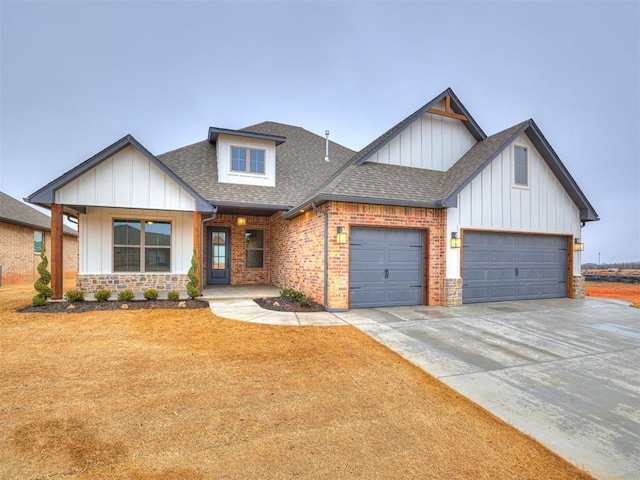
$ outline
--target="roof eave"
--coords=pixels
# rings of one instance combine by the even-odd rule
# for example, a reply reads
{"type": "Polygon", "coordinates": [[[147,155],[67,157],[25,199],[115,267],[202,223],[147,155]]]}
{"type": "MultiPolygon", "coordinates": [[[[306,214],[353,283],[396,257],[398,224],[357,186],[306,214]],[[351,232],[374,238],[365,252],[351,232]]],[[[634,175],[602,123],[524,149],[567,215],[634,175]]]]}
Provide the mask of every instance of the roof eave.
{"type": "Polygon", "coordinates": [[[439,200],[423,202],[412,200],[392,199],[381,197],[364,197],[352,195],[331,194],[321,193],[299,205],[292,208],[282,214],[281,218],[287,220],[292,219],[308,211],[313,203],[319,205],[330,201],[350,203],[355,203],[379,205],[385,205],[406,207],[439,209],[444,208],[443,203],[439,200]]]}
{"type": "Polygon", "coordinates": [[[216,143],[217,139],[220,134],[265,140],[274,141],[277,146],[285,142],[286,137],[258,133],[247,131],[227,129],[215,127],[209,127],[208,140],[211,143],[216,143]]]}

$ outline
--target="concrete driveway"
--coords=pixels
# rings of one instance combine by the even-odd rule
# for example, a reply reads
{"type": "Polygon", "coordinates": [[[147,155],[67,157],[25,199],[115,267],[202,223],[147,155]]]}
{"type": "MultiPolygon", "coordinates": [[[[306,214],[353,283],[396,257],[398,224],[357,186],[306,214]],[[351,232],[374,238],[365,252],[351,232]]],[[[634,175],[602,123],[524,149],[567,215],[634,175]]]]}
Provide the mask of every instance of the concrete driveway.
{"type": "Polygon", "coordinates": [[[555,299],[468,305],[457,308],[429,307],[402,307],[354,310],[337,315],[392,349],[515,427],[532,436],[563,457],[601,479],[640,479],[640,309],[632,308],[620,301],[555,299]]]}

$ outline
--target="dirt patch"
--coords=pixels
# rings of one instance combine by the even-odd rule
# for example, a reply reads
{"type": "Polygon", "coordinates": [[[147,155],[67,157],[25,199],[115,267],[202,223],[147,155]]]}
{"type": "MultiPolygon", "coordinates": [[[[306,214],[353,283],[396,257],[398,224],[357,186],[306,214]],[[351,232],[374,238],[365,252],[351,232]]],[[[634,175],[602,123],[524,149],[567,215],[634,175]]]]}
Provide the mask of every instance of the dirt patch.
{"type": "Polygon", "coordinates": [[[253,299],[261,307],[268,310],[291,312],[319,312],[325,310],[323,306],[314,302],[309,305],[302,305],[297,301],[281,297],[273,297],[269,298],[253,299]]]}
{"type": "Polygon", "coordinates": [[[586,295],[590,297],[610,298],[628,301],[640,308],[640,284],[634,284],[618,282],[590,282],[586,282],[586,295]]]}
{"type": "Polygon", "coordinates": [[[178,309],[192,309],[209,308],[208,302],[197,300],[185,300],[177,302],[166,300],[158,300],[154,301],[140,300],[142,301],[124,302],[117,301],[95,302],[50,302],[43,306],[39,307],[28,306],[16,310],[22,313],[80,313],[98,311],[129,310],[178,309]]]}
{"type": "Polygon", "coordinates": [[[17,314],[15,309],[29,302],[33,288],[0,290],[0,386],[0,478],[15,479],[207,479],[288,478],[411,479],[587,479],[591,477],[352,327],[288,327],[245,323],[216,317],[210,309],[95,311],[74,315],[29,313],[17,314]]]}

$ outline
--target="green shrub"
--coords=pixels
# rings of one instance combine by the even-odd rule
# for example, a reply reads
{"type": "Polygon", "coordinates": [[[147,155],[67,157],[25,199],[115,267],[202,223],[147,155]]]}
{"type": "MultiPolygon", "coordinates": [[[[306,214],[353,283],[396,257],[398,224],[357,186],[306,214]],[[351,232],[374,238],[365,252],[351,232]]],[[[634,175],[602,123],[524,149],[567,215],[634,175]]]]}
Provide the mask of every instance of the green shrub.
{"type": "Polygon", "coordinates": [[[46,304],[47,299],[52,297],[54,293],[52,289],[48,285],[51,280],[51,275],[47,268],[48,264],[48,260],[45,254],[46,248],[43,243],[42,252],[40,253],[41,261],[36,268],[40,276],[34,283],[34,288],[39,293],[32,298],[32,306],[42,306],[46,304]]]}
{"type": "Polygon", "coordinates": [[[284,289],[280,291],[281,297],[285,298],[291,301],[296,301],[302,306],[309,306],[312,304],[312,300],[308,296],[301,292],[294,289],[284,289]]]}
{"type": "Polygon", "coordinates": [[[35,307],[39,307],[43,306],[47,303],[47,299],[39,294],[33,297],[32,302],[32,306],[35,307]]]}
{"type": "Polygon", "coordinates": [[[172,290],[168,292],[167,295],[168,300],[176,302],[180,300],[180,296],[178,291],[174,290],[172,290]]]}
{"type": "Polygon", "coordinates": [[[200,292],[198,288],[199,281],[197,273],[198,269],[198,265],[196,257],[196,249],[194,248],[192,257],[191,262],[191,266],[188,271],[187,275],[189,279],[189,281],[186,286],[187,290],[187,294],[189,298],[194,299],[200,296],[200,292]]]}
{"type": "Polygon", "coordinates": [[[99,302],[104,302],[108,300],[111,296],[112,295],[112,291],[108,289],[98,289],[94,294],[94,298],[99,302]]]}
{"type": "Polygon", "coordinates": [[[85,300],[83,291],[78,289],[70,289],[72,290],[68,290],[65,294],[64,297],[69,303],[80,302],[85,300]]]}
{"type": "Polygon", "coordinates": [[[158,297],[158,291],[155,289],[151,288],[146,290],[142,293],[146,300],[152,301],[157,299],[158,297]]]}
{"type": "Polygon", "coordinates": [[[120,301],[124,301],[126,302],[133,301],[135,297],[135,293],[130,289],[126,289],[119,292],[118,291],[117,300],[120,301]]]}

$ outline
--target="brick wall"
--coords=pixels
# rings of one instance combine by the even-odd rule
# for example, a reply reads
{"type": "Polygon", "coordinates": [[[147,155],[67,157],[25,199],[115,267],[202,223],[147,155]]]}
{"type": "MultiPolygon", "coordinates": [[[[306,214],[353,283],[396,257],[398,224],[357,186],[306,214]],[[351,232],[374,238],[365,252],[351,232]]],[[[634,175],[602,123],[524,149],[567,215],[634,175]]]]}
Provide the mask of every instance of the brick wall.
{"type": "MultiPolygon", "coordinates": [[[[425,298],[429,305],[444,305],[445,252],[446,244],[446,211],[429,209],[331,202],[320,207],[329,212],[328,306],[332,308],[348,308],[349,286],[349,244],[336,244],[335,233],[340,225],[349,236],[350,227],[367,226],[387,228],[413,228],[425,231],[425,282],[426,287],[425,298]]],[[[280,287],[295,288],[304,292],[318,302],[322,302],[324,294],[323,279],[324,249],[324,218],[319,212],[310,211],[290,221],[281,221],[278,213],[272,217],[271,234],[275,240],[271,250],[271,282],[280,287]]]]}
{"type": "MultiPolygon", "coordinates": [[[[2,265],[2,284],[6,285],[33,282],[38,278],[37,267],[41,260],[39,254],[33,253],[34,229],[6,223],[0,223],[0,265],[2,265]]],[[[73,278],[77,274],[78,266],[78,237],[65,235],[63,243],[63,265],[65,278],[73,278]]],[[[50,248],[51,242],[50,232],[45,232],[45,244],[47,248],[46,256],[49,260],[49,271],[51,264],[50,248]]]]}
{"type": "MultiPolygon", "coordinates": [[[[204,232],[205,232],[204,243],[205,259],[209,259],[208,242],[206,235],[207,227],[216,226],[231,228],[231,285],[241,285],[270,284],[270,261],[269,252],[271,241],[271,236],[269,222],[269,218],[260,216],[245,216],[246,220],[246,225],[242,226],[237,225],[237,216],[233,215],[217,215],[213,221],[206,222],[204,232]],[[264,245],[265,249],[264,262],[264,268],[260,269],[246,268],[245,255],[245,233],[247,229],[259,229],[264,231],[264,245]]],[[[204,284],[206,285],[206,269],[205,272],[205,280],[204,284]]]]}
{"type": "Polygon", "coordinates": [[[323,303],[324,289],[323,267],[324,263],[324,217],[319,213],[311,210],[291,220],[280,220],[281,213],[274,214],[271,218],[271,235],[274,240],[271,245],[270,255],[271,259],[271,283],[281,288],[292,288],[301,291],[319,303],[323,303]]]}

